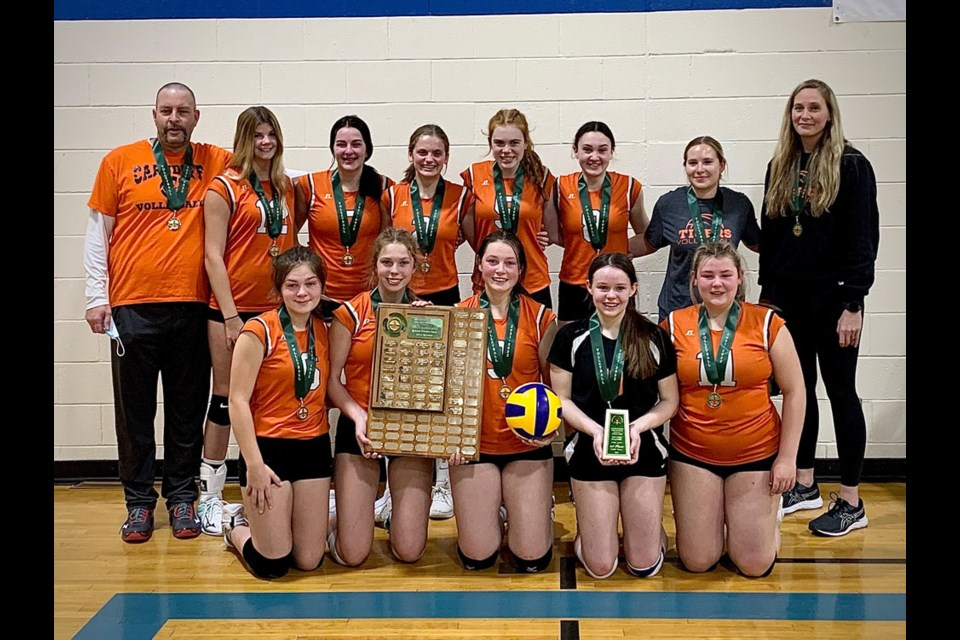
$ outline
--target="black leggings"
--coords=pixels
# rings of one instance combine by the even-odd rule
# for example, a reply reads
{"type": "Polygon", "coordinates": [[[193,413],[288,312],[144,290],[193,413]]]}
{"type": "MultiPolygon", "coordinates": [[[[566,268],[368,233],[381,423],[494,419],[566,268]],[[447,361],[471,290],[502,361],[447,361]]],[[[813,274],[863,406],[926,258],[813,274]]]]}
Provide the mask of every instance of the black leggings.
{"type": "Polygon", "coordinates": [[[806,391],[806,410],[796,466],[801,469],[813,468],[819,430],[819,414],[816,391],[818,361],[831,408],[835,430],[841,475],[841,485],[853,487],[858,486],[865,453],[866,425],[861,403],[856,388],[856,372],[859,347],[839,347],[837,323],[843,310],[842,301],[836,296],[819,292],[793,292],[789,295],[783,294],[772,301],[783,309],[782,314],[795,343],[803,374],[806,391]]]}

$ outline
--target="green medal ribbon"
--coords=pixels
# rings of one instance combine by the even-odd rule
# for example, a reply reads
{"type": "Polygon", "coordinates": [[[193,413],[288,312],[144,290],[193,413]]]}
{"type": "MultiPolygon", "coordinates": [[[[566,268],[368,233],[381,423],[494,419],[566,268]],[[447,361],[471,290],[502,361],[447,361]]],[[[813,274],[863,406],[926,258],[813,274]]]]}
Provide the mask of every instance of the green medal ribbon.
{"type": "Polygon", "coordinates": [[[618,333],[613,355],[613,359],[609,370],[607,366],[598,313],[594,312],[589,318],[589,330],[595,371],[596,371],[598,385],[602,397],[610,407],[614,399],[618,396],[624,368],[624,355],[621,345],[621,339],[622,333],[618,333]]]}
{"type": "Polygon", "coordinates": [[[740,304],[735,300],[728,313],[716,355],[714,356],[708,317],[705,305],[701,304],[698,325],[702,360],[708,380],[715,385],[721,384],[728,361],[740,314],[740,304]]]}
{"type": "Polygon", "coordinates": [[[604,247],[607,240],[612,183],[609,174],[605,174],[602,189],[601,204],[599,212],[599,220],[595,221],[593,215],[593,211],[585,178],[581,173],[578,182],[578,191],[585,224],[592,247],[599,253],[604,247]]]}
{"type": "Polygon", "coordinates": [[[174,186],[170,168],[167,162],[159,139],[155,139],[152,145],[152,149],[166,195],[168,208],[173,211],[177,211],[185,206],[190,179],[193,171],[192,156],[192,146],[188,143],[183,162],[181,175],[176,188],[174,186]]]}
{"type": "Polygon", "coordinates": [[[793,232],[796,237],[802,234],[802,225],[800,221],[800,216],[808,201],[808,192],[806,183],[808,175],[798,167],[794,183],[794,189],[792,199],[792,209],[795,219],[793,228],[793,232]]]}
{"type": "Polygon", "coordinates": [[[522,166],[518,166],[515,175],[515,180],[511,203],[509,209],[506,203],[506,197],[503,182],[502,172],[498,164],[494,162],[493,171],[496,201],[502,229],[505,231],[517,233],[522,195],[524,174],[522,166]]]}
{"type": "MultiPolygon", "coordinates": [[[[373,308],[375,313],[379,306],[382,301],[382,297],[378,288],[374,288],[374,289],[371,293],[371,299],[373,308]]],[[[407,291],[405,290],[402,297],[401,302],[403,304],[409,304],[409,299],[407,291]]]]}
{"type": "Polygon", "coordinates": [[[251,172],[248,178],[265,212],[267,219],[267,230],[270,238],[275,239],[280,235],[282,228],[282,204],[278,190],[274,189],[274,196],[272,200],[268,200],[260,182],[255,172],[251,172]]]}
{"type": "Polygon", "coordinates": [[[687,201],[696,240],[698,245],[702,245],[709,241],[714,242],[720,242],[720,232],[723,218],[722,203],[719,188],[717,192],[716,206],[712,214],[712,221],[710,231],[710,238],[706,237],[699,201],[694,192],[692,186],[687,189],[687,201]]]}
{"type": "Polygon", "coordinates": [[[445,190],[445,179],[440,178],[435,192],[428,224],[424,222],[422,205],[419,193],[420,189],[416,179],[410,183],[410,195],[413,212],[413,219],[419,247],[425,255],[430,253],[434,246],[436,239],[445,190]]]}
{"type": "Polygon", "coordinates": [[[292,362],[295,374],[295,390],[298,400],[303,401],[309,391],[313,381],[317,360],[314,334],[312,330],[312,318],[308,319],[307,327],[308,337],[307,356],[305,360],[302,358],[290,316],[285,306],[281,306],[278,313],[292,362]]]}
{"type": "MultiPolygon", "coordinates": [[[[487,347],[494,371],[501,379],[505,379],[512,371],[519,317],[520,301],[519,295],[513,293],[509,305],[503,350],[501,350],[498,341],[495,322],[492,312],[488,315],[487,338],[487,347]]],[[[490,304],[486,292],[479,295],[480,308],[489,308],[490,304]]]]}
{"type": "Polygon", "coordinates": [[[366,199],[359,193],[357,194],[353,218],[348,220],[344,196],[338,171],[334,171],[331,179],[338,220],[338,226],[341,244],[347,249],[355,243],[361,223],[366,199]]]}

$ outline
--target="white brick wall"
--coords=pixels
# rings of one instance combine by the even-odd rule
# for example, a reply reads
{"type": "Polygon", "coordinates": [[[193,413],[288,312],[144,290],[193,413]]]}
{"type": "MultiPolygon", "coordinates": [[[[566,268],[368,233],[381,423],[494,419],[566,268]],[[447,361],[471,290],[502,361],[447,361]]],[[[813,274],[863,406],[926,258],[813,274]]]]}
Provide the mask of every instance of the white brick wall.
{"type": "MultiPolygon", "coordinates": [[[[764,169],[774,146],[786,96],[796,83],[809,77],[823,77],[839,94],[846,133],[869,157],[877,173],[882,226],[877,281],[869,297],[858,380],[868,424],[868,457],[906,457],[906,312],[906,48],[904,23],[834,24],[826,9],[805,9],[515,16],[176,21],[176,42],[171,45],[169,21],[83,21],[54,23],[54,454],[55,460],[116,459],[108,339],[90,334],[84,322],[82,239],[86,222],[86,200],[102,156],[110,148],[152,135],[151,109],[157,88],[171,79],[187,83],[196,91],[202,116],[194,138],[230,147],[238,112],[254,103],[271,106],[283,125],[289,167],[312,171],[329,167],[328,131],[335,118],[354,112],[369,121],[376,149],[372,164],[397,180],[407,165],[406,143],[413,128],[434,121],[446,129],[453,144],[447,177],[455,180],[462,169],[486,155],[485,125],[499,107],[518,107],[528,116],[538,152],[557,176],[577,169],[569,150],[574,132],[585,120],[602,119],[612,127],[618,143],[613,169],[640,178],[649,212],[659,196],[685,181],[680,158],[686,142],[696,135],[711,134],[723,142],[730,165],[724,183],[749,195],[759,213],[764,169]]],[[[637,260],[640,309],[654,316],[667,255],[665,251],[637,260]]],[[[818,391],[822,425],[818,455],[837,456],[829,407],[821,384],[818,391]]],[[[468,290],[473,254],[464,246],[457,254],[462,290],[468,290]]],[[[756,298],[756,255],[744,250],[752,299],[756,298]]],[[[562,251],[548,250],[552,271],[558,271],[562,251]]]]}

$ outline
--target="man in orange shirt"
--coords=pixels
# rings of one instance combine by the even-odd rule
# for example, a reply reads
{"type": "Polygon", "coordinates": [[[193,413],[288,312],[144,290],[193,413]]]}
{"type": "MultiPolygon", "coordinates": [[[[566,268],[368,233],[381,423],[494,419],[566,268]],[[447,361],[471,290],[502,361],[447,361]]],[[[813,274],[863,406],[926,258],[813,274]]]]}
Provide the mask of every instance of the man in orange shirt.
{"type": "Polygon", "coordinates": [[[88,204],[89,216],[84,249],[87,305],[85,318],[94,333],[108,333],[119,342],[111,353],[119,467],[128,514],[120,535],[125,542],[146,542],[152,535],[157,495],[154,485],[156,395],[158,377],[162,378],[164,401],[164,461],[162,488],[174,537],[193,538],[201,532],[195,506],[197,495],[195,474],[200,462],[203,426],[210,381],[210,364],[206,330],[206,305],[210,297],[203,263],[203,202],[209,182],[224,170],[230,152],[212,145],[190,142],[200,116],[192,89],[180,83],[169,83],[159,89],[153,114],[157,130],[156,137],[115,148],[102,160],[88,204]]]}

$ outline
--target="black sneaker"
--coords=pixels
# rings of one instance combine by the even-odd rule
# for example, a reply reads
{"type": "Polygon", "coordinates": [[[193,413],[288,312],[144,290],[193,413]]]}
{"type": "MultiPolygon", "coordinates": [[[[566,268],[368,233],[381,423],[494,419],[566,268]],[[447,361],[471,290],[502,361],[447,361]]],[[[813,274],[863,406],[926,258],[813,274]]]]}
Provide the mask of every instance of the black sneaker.
{"type": "Polygon", "coordinates": [[[199,536],[201,532],[201,524],[195,507],[192,502],[175,503],[168,508],[169,518],[174,537],[181,539],[190,539],[199,536]]]}
{"type": "Polygon", "coordinates": [[[864,528],[869,524],[862,499],[859,500],[856,508],[835,493],[830,493],[831,505],[827,512],[811,521],[808,526],[813,533],[818,535],[836,537],[842,536],[856,529],[864,528]]]}
{"type": "Polygon", "coordinates": [[[152,536],[154,525],[154,509],[140,506],[128,507],[128,516],[121,529],[121,536],[123,541],[129,543],[140,543],[148,541],[152,536]]]}
{"type": "Polygon", "coordinates": [[[797,482],[796,482],[793,488],[787,491],[782,494],[781,511],[784,515],[792,513],[799,510],[808,509],[820,509],[823,505],[823,501],[817,484],[815,482],[811,487],[807,487],[797,482]]]}

